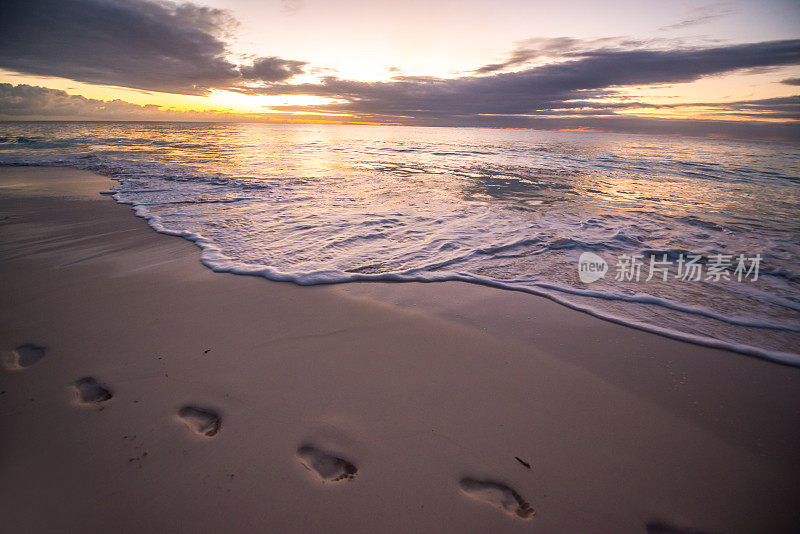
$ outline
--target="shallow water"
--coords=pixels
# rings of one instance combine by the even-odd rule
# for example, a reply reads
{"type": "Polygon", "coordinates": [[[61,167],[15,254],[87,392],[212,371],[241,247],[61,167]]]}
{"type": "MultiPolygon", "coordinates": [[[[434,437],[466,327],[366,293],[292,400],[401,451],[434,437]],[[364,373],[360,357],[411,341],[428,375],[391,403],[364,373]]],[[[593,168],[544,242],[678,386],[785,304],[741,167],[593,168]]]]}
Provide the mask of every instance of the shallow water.
{"type": "Polygon", "coordinates": [[[360,279],[429,280],[466,280],[541,294],[594,314],[663,333],[800,365],[800,147],[788,143],[590,133],[476,129],[306,125],[141,123],[64,123],[0,123],[0,163],[70,166],[104,173],[117,179],[115,199],[131,204],[156,230],[187,236],[203,248],[203,261],[213,269],[252,273],[303,284],[342,282],[360,279]],[[609,264],[605,277],[587,284],[579,279],[578,259],[582,252],[594,252],[609,264]],[[679,261],[700,255],[700,280],[675,278],[679,261]],[[623,255],[634,256],[642,263],[640,278],[616,280],[623,255]],[[740,254],[747,269],[760,254],[758,277],[735,271],[740,254]],[[716,254],[731,262],[717,281],[711,274],[716,254]],[[666,282],[659,270],[648,280],[651,258],[669,268],[666,282]]]}

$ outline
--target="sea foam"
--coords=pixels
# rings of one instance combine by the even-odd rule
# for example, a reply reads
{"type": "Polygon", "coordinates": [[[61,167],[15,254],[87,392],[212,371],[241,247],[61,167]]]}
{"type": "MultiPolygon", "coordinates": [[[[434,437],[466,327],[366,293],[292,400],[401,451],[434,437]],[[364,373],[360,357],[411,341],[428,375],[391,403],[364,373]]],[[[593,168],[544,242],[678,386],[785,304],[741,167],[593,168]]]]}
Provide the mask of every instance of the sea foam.
{"type": "Polygon", "coordinates": [[[595,316],[680,339],[733,350],[787,364],[800,365],[800,279],[797,262],[800,230],[800,159],[788,144],[596,134],[440,129],[253,125],[114,124],[3,124],[8,142],[0,142],[0,163],[70,166],[101,172],[120,182],[109,192],[119,202],[128,204],[157,231],[191,240],[202,249],[202,262],[213,270],[253,275],[306,285],[376,280],[411,281],[465,281],[540,295],[595,316]],[[613,279],[614,261],[623,255],[676,259],[686,254],[763,256],[759,280],[685,281],[621,281],[613,279]],[[608,276],[590,285],[578,281],[578,255],[589,250],[610,262],[608,276]]]}

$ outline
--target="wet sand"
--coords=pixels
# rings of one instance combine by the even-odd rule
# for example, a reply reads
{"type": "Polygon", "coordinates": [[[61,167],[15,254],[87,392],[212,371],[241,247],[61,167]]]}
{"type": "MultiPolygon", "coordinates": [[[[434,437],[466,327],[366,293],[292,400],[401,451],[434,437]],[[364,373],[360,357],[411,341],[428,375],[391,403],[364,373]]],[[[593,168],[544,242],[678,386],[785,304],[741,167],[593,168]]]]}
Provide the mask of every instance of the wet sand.
{"type": "Polygon", "coordinates": [[[11,532],[89,531],[258,532],[793,532],[800,526],[800,373],[796,369],[724,351],[692,345],[603,321],[533,296],[459,283],[415,284],[360,284],[308,287],[210,271],[199,263],[199,249],[185,240],[155,233],[127,207],[97,193],[113,183],[104,177],[70,169],[0,168],[0,273],[3,283],[0,319],[0,522],[11,532]]]}

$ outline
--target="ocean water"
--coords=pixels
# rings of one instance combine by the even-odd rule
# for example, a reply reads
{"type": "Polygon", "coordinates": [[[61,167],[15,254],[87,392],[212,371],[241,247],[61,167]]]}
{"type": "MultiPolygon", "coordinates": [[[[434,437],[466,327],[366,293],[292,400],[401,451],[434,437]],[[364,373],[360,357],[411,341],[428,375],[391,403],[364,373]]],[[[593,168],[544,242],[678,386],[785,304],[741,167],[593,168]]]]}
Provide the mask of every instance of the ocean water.
{"type": "Polygon", "coordinates": [[[253,274],[304,284],[334,283],[358,280],[463,280],[542,295],[597,316],[676,337],[800,366],[800,146],[790,143],[592,133],[483,129],[308,125],[148,123],[61,123],[0,123],[0,164],[27,164],[74,167],[103,173],[117,180],[113,198],[130,205],[158,231],[183,236],[202,247],[202,261],[211,269],[253,274]],[[589,251],[608,263],[605,277],[587,283],[579,278],[579,257],[589,251]],[[695,270],[689,278],[676,275],[692,257],[695,270]],[[639,280],[627,266],[640,264],[639,280]]]}

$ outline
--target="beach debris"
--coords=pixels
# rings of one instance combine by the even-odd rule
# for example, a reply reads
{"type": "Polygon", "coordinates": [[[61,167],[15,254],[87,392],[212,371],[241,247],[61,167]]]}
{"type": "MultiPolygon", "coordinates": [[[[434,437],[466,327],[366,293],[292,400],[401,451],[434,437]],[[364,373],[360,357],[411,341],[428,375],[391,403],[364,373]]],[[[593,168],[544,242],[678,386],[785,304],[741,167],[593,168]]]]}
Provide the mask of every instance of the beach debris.
{"type": "Polygon", "coordinates": [[[531,465],[527,462],[521,459],[521,458],[517,456],[513,457],[521,464],[528,469],[532,468],[531,467],[531,465]]]}

